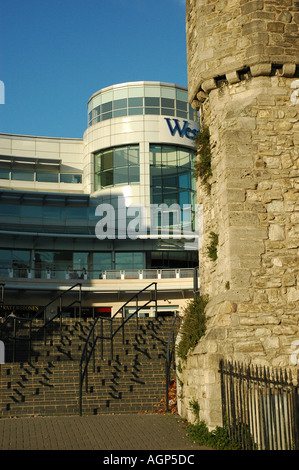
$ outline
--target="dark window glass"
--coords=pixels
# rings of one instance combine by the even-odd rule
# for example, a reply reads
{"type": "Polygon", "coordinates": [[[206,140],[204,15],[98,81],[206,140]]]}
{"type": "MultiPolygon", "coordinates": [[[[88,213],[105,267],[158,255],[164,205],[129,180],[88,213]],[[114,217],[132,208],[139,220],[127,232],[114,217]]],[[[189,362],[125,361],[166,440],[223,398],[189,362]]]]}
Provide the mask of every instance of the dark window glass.
{"type": "Polygon", "coordinates": [[[176,106],[178,110],[185,111],[187,111],[187,102],[182,101],[178,100],[176,102],[176,106]]]}
{"type": "Polygon", "coordinates": [[[174,108],[174,99],[165,98],[161,98],[161,106],[163,107],[170,108],[174,108]]]}
{"type": "Polygon", "coordinates": [[[108,112],[112,110],[112,103],[111,101],[103,104],[102,105],[102,113],[104,113],[108,112]]]}
{"type": "Polygon", "coordinates": [[[36,172],[36,181],[41,182],[50,182],[57,183],[58,181],[58,173],[36,172]]]}
{"type": "Polygon", "coordinates": [[[143,98],[141,97],[138,97],[134,98],[129,98],[128,104],[129,102],[129,107],[139,107],[143,106],[143,98]]]}
{"type": "Polygon", "coordinates": [[[9,178],[9,170],[4,169],[0,169],[0,179],[4,179],[8,180],[9,178]]]}
{"type": "Polygon", "coordinates": [[[126,108],[127,106],[127,99],[125,98],[123,99],[115,100],[113,103],[113,109],[119,109],[126,108]]]}
{"type": "Polygon", "coordinates": [[[15,204],[0,204],[0,215],[15,217],[18,217],[19,215],[19,210],[20,206],[15,204]]]}
{"type": "Polygon", "coordinates": [[[30,181],[34,181],[34,173],[32,172],[23,171],[13,170],[11,173],[11,179],[14,180],[30,181]]]}
{"type": "Polygon", "coordinates": [[[155,108],[146,107],[145,110],[145,114],[155,115],[159,115],[160,113],[160,109],[159,107],[155,108]]]}
{"type": "Polygon", "coordinates": [[[62,174],[64,173],[60,174],[60,182],[63,183],[72,183],[77,184],[82,182],[82,175],[76,174],[62,174]]]}
{"type": "Polygon", "coordinates": [[[145,106],[152,106],[159,107],[160,105],[160,98],[156,97],[145,97],[145,106]]]}

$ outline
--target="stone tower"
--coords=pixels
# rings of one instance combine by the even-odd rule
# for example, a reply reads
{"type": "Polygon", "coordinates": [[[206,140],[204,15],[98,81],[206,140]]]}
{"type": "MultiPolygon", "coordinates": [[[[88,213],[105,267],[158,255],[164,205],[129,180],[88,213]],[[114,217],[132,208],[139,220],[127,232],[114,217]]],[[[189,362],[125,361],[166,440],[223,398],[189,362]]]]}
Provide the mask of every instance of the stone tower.
{"type": "Polygon", "coordinates": [[[201,292],[210,295],[207,310],[207,331],[184,365],[181,377],[184,388],[179,406],[180,414],[192,420],[188,405],[191,400],[197,400],[201,411],[200,416],[211,428],[222,424],[218,366],[220,358],[260,366],[298,368],[293,350],[299,338],[299,91],[299,0],[187,0],[186,15],[189,101],[200,113],[201,123],[209,127],[210,135],[211,163],[212,175],[209,179],[209,191],[198,181],[198,202],[203,204],[204,220],[203,246],[200,253],[200,272],[201,292]],[[210,259],[207,253],[212,231],[218,235],[217,260],[210,259]]]}

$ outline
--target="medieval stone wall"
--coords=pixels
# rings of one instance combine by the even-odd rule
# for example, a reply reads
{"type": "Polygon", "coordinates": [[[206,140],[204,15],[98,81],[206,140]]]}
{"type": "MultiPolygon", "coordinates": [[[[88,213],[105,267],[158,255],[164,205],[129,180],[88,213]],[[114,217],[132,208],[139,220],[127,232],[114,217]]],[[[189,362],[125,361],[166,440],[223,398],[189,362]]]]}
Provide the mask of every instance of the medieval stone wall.
{"type": "Polygon", "coordinates": [[[208,126],[211,134],[212,166],[211,188],[210,192],[198,182],[198,202],[203,204],[204,221],[204,240],[200,255],[201,292],[210,296],[207,308],[207,332],[182,366],[179,411],[182,416],[192,420],[189,402],[196,399],[200,407],[200,416],[211,428],[222,424],[221,415],[219,360],[223,359],[261,366],[297,368],[291,359],[295,340],[299,340],[299,93],[298,67],[299,57],[297,27],[299,16],[299,2],[291,0],[257,0],[253,1],[233,0],[188,0],[187,5],[188,71],[190,100],[200,111],[201,121],[208,126]],[[217,260],[212,262],[207,253],[210,232],[218,233],[217,260]]]}

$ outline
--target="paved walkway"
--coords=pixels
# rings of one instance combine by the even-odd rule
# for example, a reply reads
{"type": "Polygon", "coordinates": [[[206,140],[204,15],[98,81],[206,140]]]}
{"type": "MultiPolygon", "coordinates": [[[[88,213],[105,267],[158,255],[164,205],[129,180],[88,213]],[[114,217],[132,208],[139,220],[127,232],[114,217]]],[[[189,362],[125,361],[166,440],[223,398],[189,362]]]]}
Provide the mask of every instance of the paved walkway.
{"type": "Polygon", "coordinates": [[[0,450],[102,450],[106,451],[135,450],[154,451],[158,450],[171,451],[188,451],[209,450],[195,444],[188,436],[182,420],[178,415],[141,414],[133,415],[110,415],[93,416],[16,418],[6,419],[0,419],[0,450]]]}

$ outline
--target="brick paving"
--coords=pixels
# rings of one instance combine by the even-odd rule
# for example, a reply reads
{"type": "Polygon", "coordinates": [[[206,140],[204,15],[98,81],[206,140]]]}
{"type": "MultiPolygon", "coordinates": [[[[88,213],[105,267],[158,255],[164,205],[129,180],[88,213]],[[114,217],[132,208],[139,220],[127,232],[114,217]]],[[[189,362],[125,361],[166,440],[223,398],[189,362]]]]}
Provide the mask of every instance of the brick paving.
{"type": "Polygon", "coordinates": [[[196,445],[187,435],[183,422],[179,416],[175,415],[143,414],[128,414],[110,415],[61,417],[44,417],[0,419],[0,450],[138,450],[148,450],[189,451],[208,450],[207,448],[196,445]]]}

